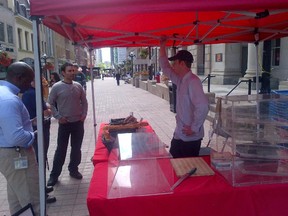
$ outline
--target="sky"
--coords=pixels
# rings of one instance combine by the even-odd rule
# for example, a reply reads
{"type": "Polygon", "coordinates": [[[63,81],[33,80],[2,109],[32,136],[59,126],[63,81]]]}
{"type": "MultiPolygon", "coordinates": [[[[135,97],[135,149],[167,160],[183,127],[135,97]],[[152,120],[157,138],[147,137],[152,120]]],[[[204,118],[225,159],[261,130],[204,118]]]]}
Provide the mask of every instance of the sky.
{"type": "Polygon", "coordinates": [[[105,61],[111,62],[110,53],[110,48],[103,48],[101,49],[102,51],[102,58],[103,62],[107,62],[105,61]]]}

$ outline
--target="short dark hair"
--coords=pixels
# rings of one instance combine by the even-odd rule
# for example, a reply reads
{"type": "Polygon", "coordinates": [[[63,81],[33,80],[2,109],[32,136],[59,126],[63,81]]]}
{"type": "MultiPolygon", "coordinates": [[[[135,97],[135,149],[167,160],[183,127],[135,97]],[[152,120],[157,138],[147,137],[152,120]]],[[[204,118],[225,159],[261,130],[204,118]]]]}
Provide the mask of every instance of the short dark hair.
{"type": "Polygon", "coordinates": [[[6,77],[6,81],[7,81],[13,84],[19,88],[21,93],[22,93],[30,87],[30,83],[33,81],[34,77],[34,72],[32,68],[27,64],[25,62],[21,62],[19,61],[11,64],[8,68],[6,77]]]}
{"type": "Polygon", "coordinates": [[[66,67],[70,66],[74,66],[72,65],[74,64],[68,62],[64,63],[61,67],[61,71],[65,71],[66,69],[66,67]]]}
{"type": "Polygon", "coordinates": [[[31,76],[32,73],[34,77],[34,72],[31,66],[30,66],[26,63],[22,61],[17,61],[19,62],[15,62],[11,64],[10,64],[7,70],[6,80],[10,80],[17,76],[31,76]]]}

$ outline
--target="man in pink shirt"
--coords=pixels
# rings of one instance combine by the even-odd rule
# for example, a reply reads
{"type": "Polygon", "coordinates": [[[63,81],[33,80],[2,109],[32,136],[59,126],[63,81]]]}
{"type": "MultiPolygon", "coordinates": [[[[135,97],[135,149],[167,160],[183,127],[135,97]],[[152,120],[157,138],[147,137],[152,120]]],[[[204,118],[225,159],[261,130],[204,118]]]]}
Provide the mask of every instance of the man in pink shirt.
{"type": "Polygon", "coordinates": [[[199,156],[202,138],[204,137],[204,129],[203,125],[209,110],[207,97],[204,93],[201,81],[191,70],[191,66],[193,62],[193,57],[191,53],[186,50],[179,50],[175,56],[168,58],[166,52],[166,37],[163,36],[160,41],[160,54],[159,58],[160,66],[164,74],[169,77],[172,82],[177,86],[176,99],[176,126],[171,143],[170,152],[174,158],[183,157],[199,156]],[[168,62],[172,60],[172,65],[168,62]]]}

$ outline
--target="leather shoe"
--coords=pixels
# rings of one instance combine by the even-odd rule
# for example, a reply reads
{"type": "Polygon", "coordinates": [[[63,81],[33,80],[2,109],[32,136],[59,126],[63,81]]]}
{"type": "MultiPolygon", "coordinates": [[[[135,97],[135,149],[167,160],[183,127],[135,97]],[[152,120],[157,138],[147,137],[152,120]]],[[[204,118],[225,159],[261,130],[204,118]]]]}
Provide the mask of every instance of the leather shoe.
{"type": "Polygon", "coordinates": [[[71,177],[79,180],[83,178],[82,174],[78,171],[73,171],[75,172],[70,172],[70,175],[71,177]]]}
{"type": "Polygon", "coordinates": [[[47,195],[46,199],[46,203],[52,203],[56,202],[56,197],[49,195],[47,195]]]}
{"type": "Polygon", "coordinates": [[[55,189],[51,186],[46,186],[45,190],[46,194],[47,194],[53,191],[55,189]]]}
{"type": "Polygon", "coordinates": [[[48,181],[47,186],[53,186],[58,182],[58,178],[57,177],[53,177],[51,175],[48,181]]]}

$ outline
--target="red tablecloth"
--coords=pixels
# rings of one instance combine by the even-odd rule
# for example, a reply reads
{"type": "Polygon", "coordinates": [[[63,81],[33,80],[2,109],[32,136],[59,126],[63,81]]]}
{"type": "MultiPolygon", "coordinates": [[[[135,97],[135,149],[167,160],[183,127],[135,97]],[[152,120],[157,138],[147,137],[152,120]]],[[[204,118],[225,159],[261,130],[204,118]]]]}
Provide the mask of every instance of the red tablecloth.
{"type": "MultiPolygon", "coordinates": [[[[101,162],[105,162],[108,161],[109,153],[107,149],[103,143],[102,141],[103,127],[109,123],[101,123],[98,134],[96,146],[92,160],[94,165],[97,163],[101,162]]],[[[154,131],[150,125],[148,123],[148,125],[142,128],[141,127],[141,131],[149,133],[154,131]]]]}
{"type": "MultiPolygon", "coordinates": [[[[88,192],[87,201],[90,216],[148,216],[185,216],[189,215],[208,216],[214,215],[219,216],[288,216],[288,209],[286,205],[286,197],[288,193],[288,184],[259,185],[235,188],[229,185],[223,177],[217,173],[213,176],[199,177],[192,177],[185,181],[175,189],[173,194],[148,196],[142,196],[111,199],[107,199],[107,162],[104,162],[95,164],[95,168],[88,192]]],[[[168,158],[166,163],[170,163],[168,158]]]]}
{"type": "MultiPolygon", "coordinates": [[[[87,203],[90,216],[154,216],[185,216],[189,215],[206,216],[272,216],[288,216],[288,209],[286,206],[286,197],[288,193],[288,184],[257,185],[245,187],[240,187],[236,188],[231,186],[217,171],[214,176],[192,177],[186,180],[174,190],[173,194],[146,196],[139,196],[111,199],[107,199],[107,179],[108,161],[107,163],[108,154],[107,150],[101,141],[101,128],[100,131],[97,146],[95,152],[93,161],[95,165],[87,197],[87,203]]],[[[164,159],[167,166],[171,166],[169,159],[164,159]]],[[[210,164],[208,156],[204,159],[210,164]]],[[[153,130],[150,126],[149,130],[153,130]]],[[[177,179],[175,175],[175,183],[177,179]]]]}

